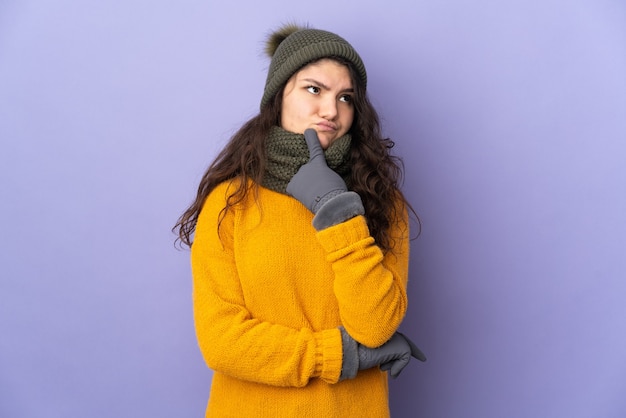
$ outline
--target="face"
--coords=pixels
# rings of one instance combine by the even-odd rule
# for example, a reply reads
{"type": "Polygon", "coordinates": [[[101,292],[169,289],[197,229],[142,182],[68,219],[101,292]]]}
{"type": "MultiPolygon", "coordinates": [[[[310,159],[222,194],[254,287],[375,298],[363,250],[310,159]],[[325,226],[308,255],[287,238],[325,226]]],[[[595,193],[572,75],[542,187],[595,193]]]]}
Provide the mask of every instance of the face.
{"type": "Polygon", "coordinates": [[[311,128],[316,130],[323,149],[327,149],[334,141],[347,133],[351,126],[354,118],[353,96],[354,92],[349,70],[346,66],[330,59],[324,59],[305,66],[289,79],[284,89],[280,119],[281,127],[289,131],[302,134],[306,129],[311,128]]]}

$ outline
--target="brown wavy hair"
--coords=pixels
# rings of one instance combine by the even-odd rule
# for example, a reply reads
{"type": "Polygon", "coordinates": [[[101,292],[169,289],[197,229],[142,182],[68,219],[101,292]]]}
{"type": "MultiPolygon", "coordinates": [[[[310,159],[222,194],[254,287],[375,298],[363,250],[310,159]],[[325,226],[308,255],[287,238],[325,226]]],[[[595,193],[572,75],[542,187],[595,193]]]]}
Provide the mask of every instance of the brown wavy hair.
{"type": "MultiPolygon", "coordinates": [[[[417,219],[419,226],[419,219],[399,188],[403,173],[403,165],[401,159],[389,153],[395,142],[382,136],[378,114],[368,99],[365,88],[360,78],[348,61],[338,57],[328,57],[348,67],[354,88],[353,102],[354,108],[354,119],[349,132],[352,137],[349,161],[351,168],[351,189],[359,194],[364,205],[368,227],[378,246],[385,252],[393,248],[394,241],[389,232],[391,223],[403,218],[397,211],[400,207],[398,203],[403,203],[417,219]]],[[[248,193],[252,192],[250,184],[257,188],[265,174],[266,164],[265,142],[271,128],[279,125],[284,85],[261,110],[259,114],[248,121],[233,135],[224,149],[220,152],[204,174],[200,182],[195,200],[180,217],[172,230],[178,235],[177,241],[191,248],[196,224],[206,198],[216,186],[223,182],[237,178],[242,181],[232,183],[236,186],[226,200],[226,205],[222,210],[218,226],[226,212],[245,199],[248,193]]]]}

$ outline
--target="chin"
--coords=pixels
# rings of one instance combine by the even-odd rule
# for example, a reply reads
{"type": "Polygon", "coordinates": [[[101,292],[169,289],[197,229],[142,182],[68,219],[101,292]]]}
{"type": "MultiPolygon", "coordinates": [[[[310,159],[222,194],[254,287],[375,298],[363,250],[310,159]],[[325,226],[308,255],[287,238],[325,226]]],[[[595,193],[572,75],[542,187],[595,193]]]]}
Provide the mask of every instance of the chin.
{"type": "Polygon", "coordinates": [[[334,136],[330,137],[325,135],[318,134],[318,137],[321,145],[324,150],[328,148],[336,138],[334,136]]]}

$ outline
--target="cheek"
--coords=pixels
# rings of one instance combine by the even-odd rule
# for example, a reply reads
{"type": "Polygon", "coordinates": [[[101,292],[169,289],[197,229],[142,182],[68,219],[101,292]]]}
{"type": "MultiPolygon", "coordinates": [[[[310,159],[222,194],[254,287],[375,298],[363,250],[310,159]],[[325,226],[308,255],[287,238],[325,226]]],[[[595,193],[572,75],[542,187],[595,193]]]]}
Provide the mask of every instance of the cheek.
{"type": "Polygon", "coordinates": [[[284,110],[281,114],[281,124],[283,128],[294,132],[297,127],[299,119],[297,112],[291,107],[284,110]]]}
{"type": "Polygon", "coordinates": [[[292,123],[293,117],[293,109],[290,98],[284,98],[280,114],[280,121],[282,128],[289,129],[292,123]]]}
{"type": "Polygon", "coordinates": [[[296,101],[292,100],[285,105],[281,112],[281,123],[283,126],[283,128],[291,128],[291,130],[297,129],[301,128],[302,123],[306,120],[308,115],[307,110],[308,112],[307,106],[301,101],[296,101]]]}
{"type": "Polygon", "coordinates": [[[350,129],[354,121],[354,110],[355,109],[351,108],[345,112],[343,116],[343,124],[346,128],[348,130],[350,129]]]}

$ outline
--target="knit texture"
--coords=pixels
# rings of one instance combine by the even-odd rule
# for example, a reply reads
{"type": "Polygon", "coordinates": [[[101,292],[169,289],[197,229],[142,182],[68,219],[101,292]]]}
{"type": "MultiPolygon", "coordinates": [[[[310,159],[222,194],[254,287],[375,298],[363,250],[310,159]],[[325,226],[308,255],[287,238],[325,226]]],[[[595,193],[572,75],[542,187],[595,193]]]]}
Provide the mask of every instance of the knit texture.
{"type": "Polygon", "coordinates": [[[289,79],[294,74],[301,68],[310,63],[326,57],[341,57],[352,64],[362,80],[364,86],[367,86],[367,75],[365,67],[358,53],[345,39],[333,33],[322,30],[305,28],[294,32],[285,38],[278,46],[272,58],[260,107],[263,108],[289,79]]]}
{"type": "Polygon", "coordinates": [[[311,224],[313,214],[295,198],[261,187],[219,218],[227,198],[236,186],[224,183],[213,190],[207,199],[198,220],[191,253],[195,326],[199,345],[206,362],[214,372],[206,417],[316,417],[354,417],[385,418],[389,417],[387,375],[376,368],[359,372],[355,378],[339,381],[342,363],[342,338],[338,327],[342,326],[359,343],[372,347],[380,346],[390,338],[401,323],[407,308],[406,292],[409,250],[406,210],[390,232],[397,239],[394,250],[383,254],[370,235],[365,218],[361,215],[317,233],[311,224]]]}
{"type": "MultiPolygon", "coordinates": [[[[285,194],[287,185],[301,166],[309,161],[309,151],[303,135],[290,132],[276,126],[271,129],[266,142],[267,160],[267,166],[265,175],[262,181],[263,186],[278,192],[285,194]]],[[[346,134],[333,142],[324,152],[327,164],[332,169],[342,176],[348,186],[350,183],[350,167],[348,162],[351,139],[350,135],[346,134]]]]}

